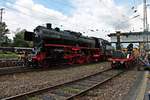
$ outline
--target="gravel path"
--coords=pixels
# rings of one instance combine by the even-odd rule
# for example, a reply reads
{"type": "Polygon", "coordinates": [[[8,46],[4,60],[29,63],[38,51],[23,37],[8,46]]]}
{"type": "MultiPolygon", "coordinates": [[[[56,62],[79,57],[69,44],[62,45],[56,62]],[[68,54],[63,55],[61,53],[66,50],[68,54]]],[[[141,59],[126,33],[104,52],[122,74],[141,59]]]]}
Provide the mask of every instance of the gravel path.
{"type": "Polygon", "coordinates": [[[63,69],[55,69],[46,71],[32,72],[22,73],[11,75],[0,76],[0,91],[4,91],[2,92],[0,92],[0,98],[3,98],[9,96],[15,95],[21,93],[27,92],[32,90],[41,88],[60,83],[72,80],[82,76],[82,77],[87,75],[92,74],[101,70],[105,69],[110,68],[110,63],[106,62],[102,62],[104,63],[99,63],[95,64],[80,66],[76,67],[72,67],[63,69]]]}
{"type": "Polygon", "coordinates": [[[134,83],[134,82],[136,79],[139,73],[138,71],[129,71],[127,72],[126,72],[118,77],[115,78],[110,81],[107,82],[107,83],[100,86],[98,88],[88,92],[85,96],[80,96],[82,97],[77,98],[77,100],[119,100],[126,99],[124,98],[126,94],[127,94],[134,83]]]}

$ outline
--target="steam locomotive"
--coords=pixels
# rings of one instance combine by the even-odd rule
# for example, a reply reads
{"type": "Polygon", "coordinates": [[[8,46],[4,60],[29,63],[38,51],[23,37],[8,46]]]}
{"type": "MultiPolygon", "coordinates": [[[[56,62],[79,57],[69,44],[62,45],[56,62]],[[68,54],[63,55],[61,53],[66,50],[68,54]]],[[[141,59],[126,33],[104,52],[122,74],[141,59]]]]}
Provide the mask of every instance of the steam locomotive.
{"type": "Polygon", "coordinates": [[[72,65],[73,64],[81,64],[85,63],[96,62],[104,60],[105,60],[112,55],[111,54],[112,47],[110,43],[108,41],[101,38],[91,37],[84,36],[79,32],[75,32],[68,30],[61,31],[59,28],[52,28],[52,26],[50,23],[46,24],[46,27],[42,26],[37,26],[34,30],[34,32],[31,32],[25,31],[24,35],[24,39],[28,41],[33,41],[34,47],[34,54],[32,58],[32,65],[35,66],[40,66],[47,67],[51,65],[52,64],[57,64],[64,63],[72,65]]]}

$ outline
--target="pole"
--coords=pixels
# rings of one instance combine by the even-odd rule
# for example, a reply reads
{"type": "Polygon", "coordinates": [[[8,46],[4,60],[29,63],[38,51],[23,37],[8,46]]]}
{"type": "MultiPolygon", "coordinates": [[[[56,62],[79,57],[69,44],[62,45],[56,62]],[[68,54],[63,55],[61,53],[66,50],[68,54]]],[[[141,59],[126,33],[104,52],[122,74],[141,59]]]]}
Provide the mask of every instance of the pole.
{"type": "MultiPolygon", "coordinates": [[[[1,8],[0,11],[0,27],[2,27],[2,23],[3,15],[4,8],[1,8]]],[[[0,45],[1,47],[1,43],[2,35],[1,37],[2,33],[1,31],[0,33],[0,45]]]]}
{"type": "Polygon", "coordinates": [[[145,0],[143,2],[143,29],[144,33],[146,31],[148,31],[148,27],[147,16],[147,1],[145,0]]]}
{"type": "Polygon", "coordinates": [[[149,46],[148,46],[148,28],[150,27],[148,26],[148,22],[147,22],[147,0],[143,0],[143,33],[144,33],[144,37],[145,37],[145,39],[143,39],[144,45],[145,48],[143,49],[148,50],[149,46]],[[146,39],[146,40],[145,39],[146,39]]]}
{"type": "Polygon", "coordinates": [[[121,35],[120,31],[117,31],[116,33],[117,37],[116,50],[121,50],[121,46],[120,39],[120,33],[121,35]]]}
{"type": "Polygon", "coordinates": [[[3,15],[4,8],[1,8],[0,11],[0,23],[2,23],[3,15]]]}

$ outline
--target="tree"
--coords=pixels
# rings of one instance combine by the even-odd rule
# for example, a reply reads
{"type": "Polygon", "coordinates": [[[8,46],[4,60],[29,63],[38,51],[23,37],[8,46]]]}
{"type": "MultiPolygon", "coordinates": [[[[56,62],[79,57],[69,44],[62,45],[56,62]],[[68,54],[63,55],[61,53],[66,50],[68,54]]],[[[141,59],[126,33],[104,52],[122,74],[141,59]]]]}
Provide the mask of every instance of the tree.
{"type": "Polygon", "coordinates": [[[1,23],[0,21],[0,46],[10,46],[11,42],[12,41],[8,38],[7,34],[9,34],[9,29],[7,27],[6,23],[4,22],[1,23]]]}
{"type": "Polygon", "coordinates": [[[26,30],[17,30],[14,38],[13,39],[13,46],[18,47],[32,47],[32,42],[25,41],[24,38],[24,31],[26,30]]]}
{"type": "Polygon", "coordinates": [[[12,46],[12,40],[7,37],[9,36],[4,36],[3,39],[3,43],[2,41],[1,46],[6,47],[12,46]]]}

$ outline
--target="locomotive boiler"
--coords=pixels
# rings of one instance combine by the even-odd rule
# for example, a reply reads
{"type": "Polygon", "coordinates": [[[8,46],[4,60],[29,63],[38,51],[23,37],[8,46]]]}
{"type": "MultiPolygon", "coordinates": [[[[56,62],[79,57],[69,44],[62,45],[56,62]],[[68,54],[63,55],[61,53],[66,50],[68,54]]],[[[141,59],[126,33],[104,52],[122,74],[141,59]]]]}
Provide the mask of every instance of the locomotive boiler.
{"type": "Polygon", "coordinates": [[[61,31],[59,28],[54,28],[54,29],[50,26],[52,25],[48,23],[46,27],[42,26],[37,26],[34,30],[34,32],[30,32],[26,31],[24,35],[25,40],[29,41],[33,41],[34,47],[34,55],[32,58],[32,65],[35,66],[40,66],[47,67],[51,65],[52,64],[58,64],[62,63],[73,64],[80,64],[94,62],[100,61],[105,59],[109,56],[112,55],[106,51],[110,51],[111,44],[107,41],[103,39],[100,38],[83,36],[80,32],[75,32],[68,30],[61,31]]]}

